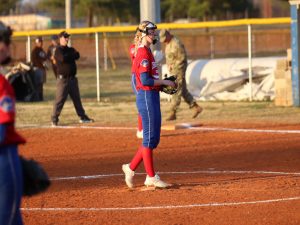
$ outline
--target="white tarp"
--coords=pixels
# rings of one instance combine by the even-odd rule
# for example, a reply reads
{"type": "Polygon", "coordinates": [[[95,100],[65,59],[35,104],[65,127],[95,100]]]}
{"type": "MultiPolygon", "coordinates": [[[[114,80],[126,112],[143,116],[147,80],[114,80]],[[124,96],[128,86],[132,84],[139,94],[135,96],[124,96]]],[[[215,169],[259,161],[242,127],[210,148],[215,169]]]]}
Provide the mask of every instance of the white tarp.
{"type": "MultiPolygon", "coordinates": [[[[249,63],[248,58],[229,58],[225,59],[196,60],[189,63],[186,73],[186,80],[188,89],[193,96],[198,100],[231,100],[236,101],[249,100],[250,94],[250,89],[248,69],[249,63]]],[[[276,69],[276,63],[278,59],[282,59],[285,57],[262,57],[260,58],[252,58],[252,100],[273,100],[275,96],[274,83],[274,72],[276,69]]],[[[162,74],[169,74],[166,65],[162,65],[162,74]]],[[[168,98],[168,96],[162,95],[162,98],[168,98]]]]}

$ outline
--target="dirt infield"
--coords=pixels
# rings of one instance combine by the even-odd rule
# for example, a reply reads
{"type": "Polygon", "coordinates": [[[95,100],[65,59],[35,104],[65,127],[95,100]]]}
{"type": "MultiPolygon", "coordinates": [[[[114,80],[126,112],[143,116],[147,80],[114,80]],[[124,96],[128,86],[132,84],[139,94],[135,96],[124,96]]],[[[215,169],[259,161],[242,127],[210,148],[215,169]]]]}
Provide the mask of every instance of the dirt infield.
{"type": "Polygon", "coordinates": [[[159,148],[154,152],[155,168],[163,180],[173,184],[171,188],[164,190],[147,189],[143,185],[145,177],[143,165],[139,167],[135,180],[136,187],[130,190],[126,187],[120,166],[131,159],[141,141],[136,139],[134,127],[112,128],[95,127],[87,128],[24,128],[18,130],[29,140],[26,145],[20,147],[22,155],[33,158],[41,162],[48,172],[52,180],[52,186],[47,192],[37,196],[23,199],[22,212],[25,224],[35,225],[60,224],[68,224],[72,225],[83,224],[225,224],[300,224],[300,125],[281,126],[261,124],[255,127],[245,124],[234,125],[234,129],[218,129],[233,127],[226,124],[216,126],[205,124],[205,126],[193,129],[184,129],[169,131],[163,129],[159,148]]]}

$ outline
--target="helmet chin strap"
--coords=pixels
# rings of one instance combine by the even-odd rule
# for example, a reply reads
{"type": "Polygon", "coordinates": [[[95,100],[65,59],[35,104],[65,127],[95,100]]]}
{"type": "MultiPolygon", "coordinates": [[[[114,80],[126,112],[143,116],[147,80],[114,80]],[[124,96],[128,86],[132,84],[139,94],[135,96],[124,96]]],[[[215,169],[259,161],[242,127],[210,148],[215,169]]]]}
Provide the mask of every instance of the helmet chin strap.
{"type": "MultiPolygon", "coordinates": [[[[153,40],[151,37],[150,39],[152,40],[152,44],[155,45],[156,44],[158,40],[154,37],[153,40]]],[[[146,37],[149,36],[143,33],[142,36],[142,37],[146,37]]]]}

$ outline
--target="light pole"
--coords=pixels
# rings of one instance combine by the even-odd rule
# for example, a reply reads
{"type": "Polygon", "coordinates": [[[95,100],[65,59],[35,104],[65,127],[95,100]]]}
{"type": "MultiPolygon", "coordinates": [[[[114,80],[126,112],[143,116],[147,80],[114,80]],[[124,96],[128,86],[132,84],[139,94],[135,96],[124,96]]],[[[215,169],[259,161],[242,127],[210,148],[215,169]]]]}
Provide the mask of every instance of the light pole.
{"type": "MultiPolygon", "coordinates": [[[[71,0],[65,0],[65,17],[66,25],[66,29],[70,29],[71,27],[72,18],[71,11],[72,6],[71,5],[71,0]]],[[[71,44],[71,40],[69,40],[68,45],[70,48],[71,44]]]]}

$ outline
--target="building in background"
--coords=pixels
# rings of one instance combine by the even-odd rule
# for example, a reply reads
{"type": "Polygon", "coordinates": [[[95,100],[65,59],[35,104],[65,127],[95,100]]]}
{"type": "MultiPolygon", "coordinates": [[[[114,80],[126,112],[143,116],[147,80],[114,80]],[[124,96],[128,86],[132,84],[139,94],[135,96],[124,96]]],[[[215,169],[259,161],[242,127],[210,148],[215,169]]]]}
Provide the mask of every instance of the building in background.
{"type": "Polygon", "coordinates": [[[259,17],[263,18],[280,17],[289,17],[290,15],[289,7],[289,3],[288,1],[278,0],[249,0],[253,2],[254,7],[258,9],[259,13],[259,17]]]}
{"type": "Polygon", "coordinates": [[[50,17],[33,14],[28,14],[24,15],[14,15],[4,16],[0,16],[0,20],[12,28],[13,30],[18,31],[40,30],[49,29],[52,27],[52,21],[50,17]]]}

